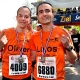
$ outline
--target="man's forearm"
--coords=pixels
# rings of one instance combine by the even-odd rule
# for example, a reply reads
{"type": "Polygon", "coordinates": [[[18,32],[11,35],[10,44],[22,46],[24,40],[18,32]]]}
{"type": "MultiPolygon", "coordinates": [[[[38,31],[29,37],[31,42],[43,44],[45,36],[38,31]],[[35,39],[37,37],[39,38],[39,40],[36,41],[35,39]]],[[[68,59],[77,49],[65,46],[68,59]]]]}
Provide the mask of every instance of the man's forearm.
{"type": "Polygon", "coordinates": [[[3,49],[4,45],[4,44],[0,39],[0,49],[3,49]]]}
{"type": "Polygon", "coordinates": [[[75,63],[77,56],[75,51],[74,50],[68,51],[66,49],[66,55],[68,56],[66,56],[69,62],[73,64],[75,63]]]}

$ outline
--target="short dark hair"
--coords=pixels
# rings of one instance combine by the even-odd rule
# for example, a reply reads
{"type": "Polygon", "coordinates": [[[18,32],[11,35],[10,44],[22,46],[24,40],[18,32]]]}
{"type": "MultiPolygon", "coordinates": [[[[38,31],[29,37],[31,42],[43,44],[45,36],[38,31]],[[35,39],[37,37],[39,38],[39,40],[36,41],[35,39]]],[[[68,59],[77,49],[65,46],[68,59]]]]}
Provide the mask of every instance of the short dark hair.
{"type": "Polygon", "coordinates": [[[30,12],[30,18],[31,16],[31,10],[26,6],[21,6],[17,11],[17,16],[19,11],[21,8],[27,8],[30,12]]]}
{"type": "MultiPolygon", "coordinates": [[[[43,1],[41,3],[40,1],[37,7],[37,11],[36,15],[38,15],[38,9],[40,5],[44,4],[48,4],[52,7],[53,7],[52,4],[48,3],[50,2],[43,1]]],[[[52,14],[54,12],[53,8],[52,10],[52,14]]]]}

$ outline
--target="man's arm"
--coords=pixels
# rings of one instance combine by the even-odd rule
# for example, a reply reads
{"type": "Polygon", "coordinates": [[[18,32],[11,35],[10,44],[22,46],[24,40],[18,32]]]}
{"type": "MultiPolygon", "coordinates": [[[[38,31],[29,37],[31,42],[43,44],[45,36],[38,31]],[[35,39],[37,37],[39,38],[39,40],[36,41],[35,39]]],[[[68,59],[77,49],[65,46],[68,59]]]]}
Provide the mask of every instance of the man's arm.
{"type": "Polygon", "coordinates": [[[32,74],[34,71],[34,66],[36,62],[36,51],[31,50],[31,54],[32,66],[32,74]]]}
{"type": "Polygon", "coordinates": [[[62,35],[61,40],[62,43],[65,49],[66,53],[66,57],[69,62],[73,64],[75,63],[77,57],[76,52],[72,49],[69,48],[74,45],[71,43],[71,36],[70,35],[67,31],[63,30],[66,32],[66,35],[62,35]]]}
{"type": "Polygon", "coordinates": [[[32,62],[36,61],[36,51],[32,50],[31,51],[31,58],[32,62]]]}
{"type": "Polygon", "coordinates": [[[8,42],[7,37],[4,35],[5,31],[2,31],[0,35],[0,49],[3,49],[4,45],[8,42]]]}
{"type": "Polygon", "coordinates": [[[66,49],[66,57],[69,62],[73,64],[75,63],[77,56],[75,51],[74,50],[68,51],[66,49]]]}

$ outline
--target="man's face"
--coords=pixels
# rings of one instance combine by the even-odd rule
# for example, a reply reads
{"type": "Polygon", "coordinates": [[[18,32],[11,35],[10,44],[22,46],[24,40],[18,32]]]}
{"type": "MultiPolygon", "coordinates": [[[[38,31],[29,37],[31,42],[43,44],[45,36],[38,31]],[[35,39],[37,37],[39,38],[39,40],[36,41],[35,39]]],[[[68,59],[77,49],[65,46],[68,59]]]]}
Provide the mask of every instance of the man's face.
{"type": "Polygon", "coordinates": [[[20,28],[24,28],[28,26],[28,24],[30,24],[31,17],[30,16],[30,11],[26,8],[21,8],[18,13],[16,18],[17,20],[17,24],[20,28]]]}
{"type": "Polygon", "coordinates": [[[53,18],[52,7],[48,4],[43,4],[39,6],[38,9],[38,13],[37,17],[40,23],[45,25],[46,23],[46,25],[52,22],[53,18]]]}

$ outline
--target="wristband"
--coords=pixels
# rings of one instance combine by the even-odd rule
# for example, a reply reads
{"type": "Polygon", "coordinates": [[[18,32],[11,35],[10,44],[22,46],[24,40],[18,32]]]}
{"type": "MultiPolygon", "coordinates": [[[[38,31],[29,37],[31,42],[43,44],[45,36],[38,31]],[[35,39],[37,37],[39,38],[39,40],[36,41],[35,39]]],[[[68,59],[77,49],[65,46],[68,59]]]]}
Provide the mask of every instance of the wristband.
{"type": "Polygon", "coordinates": [[[73,48],[73,46],[68,46],[70,47],[66,48],[65,49],[70,52],[73,48]]]}

